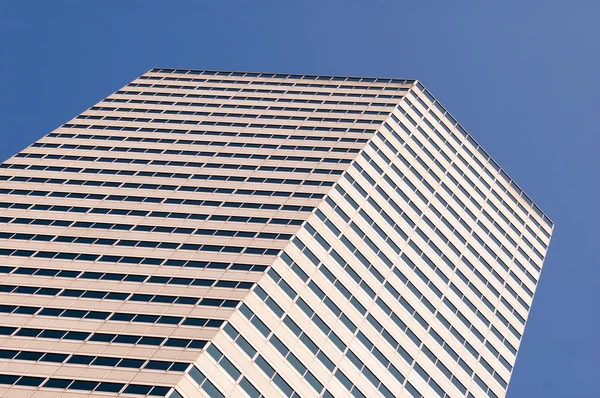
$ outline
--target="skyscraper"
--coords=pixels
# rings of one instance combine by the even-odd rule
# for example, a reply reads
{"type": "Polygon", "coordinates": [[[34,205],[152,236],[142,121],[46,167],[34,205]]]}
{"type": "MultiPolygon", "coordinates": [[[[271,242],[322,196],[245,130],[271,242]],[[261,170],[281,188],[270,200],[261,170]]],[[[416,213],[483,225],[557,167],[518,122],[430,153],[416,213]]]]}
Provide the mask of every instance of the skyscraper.
{"type": "Polygon", "coordinates": [[[553,228],[552,222],[421,84],[415,80],[161,69],[153,69],[0,165],[0,257],[0,397],[152,396],[183,397],[504,397],[553,228]]]}

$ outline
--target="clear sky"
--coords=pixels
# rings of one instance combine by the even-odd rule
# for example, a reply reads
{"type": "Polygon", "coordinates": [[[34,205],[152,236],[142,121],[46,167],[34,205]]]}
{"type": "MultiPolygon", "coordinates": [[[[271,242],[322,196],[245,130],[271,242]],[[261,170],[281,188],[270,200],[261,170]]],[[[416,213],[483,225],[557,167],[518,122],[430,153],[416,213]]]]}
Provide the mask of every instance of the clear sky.
{"type": "Polygon", "coordinates": [[[598,127],[600,96],[600,2],[575,0],[499,1],[300,0],[138,1],[52,1],[0,0],[0,159],[5,159],[153,67],[236,70],[413,78],[421,80],[529,195],[556,222],[555,231],[508,392],[508,398],[555,397],[600,398],[600,264],[599,169],[600,134],[598,127]]]}

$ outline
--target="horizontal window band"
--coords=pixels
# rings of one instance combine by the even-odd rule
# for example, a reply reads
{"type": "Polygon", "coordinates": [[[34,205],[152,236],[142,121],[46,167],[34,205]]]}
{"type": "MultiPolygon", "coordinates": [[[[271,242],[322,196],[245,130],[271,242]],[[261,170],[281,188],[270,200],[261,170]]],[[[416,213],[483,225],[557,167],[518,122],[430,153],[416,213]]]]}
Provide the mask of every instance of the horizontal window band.
{"type": "MultiPolygon", "coordinates": [[[[226,136],[218,140],[200,140],[156,138],[119,135],[112,134],[108,135],[75,134],[57,133],[51,133],[43,137],[47,139],[55,137],[69,136],[69,143],[62,143],[36,142],[29,147],[63,147],[73,149],[80,148],[93,147],[90,143],[77,145],[72,142],[72,138],[76,138],[89,140],[91,139],[115,142],[134,142],[138,143],[142,142],[155,144],[182,145],[188,147],[185,150],[152,148],[104,146],[97,146],[97,148],[102,148],[107,151],[126,152],[128,150],[134,150],[138,152],[147,151],[153,151],[149,153],[163,153],[168,154],[173,153],[191,156],[200,156],[205,152],[189,150],[194,146],[226,148],[267,149],[267,150],[300,151],[330,153],[358,153],[360,149],[352,147],[344,147],[339,145],[336,140],[328,146],[330,141],[316,141],[325,143],[319,146],[309,145],[292,145],[288,143],[283,144],[261,143],[232,141],[230,137],[226,136]]],[[[90,119],[95,118],[92,116],[84,117],[90,119]]]]}
{"type": "MultiPolygon", "coordinates": [[[[345,128],[335,127],[328,127],[304,125],[300,126],[292,125],[268,124],[260,123],[243,123],[221,122],[206,121],[204,122],[198,122],[197,125],[206,126],[248,128],[265,129],[299,131],[335,132],[344,133],[356,133],[373,134],[377,130],[369,129],[345,128]]],[[[64,128],[68,128],[87,129],[93,126],[97,126],[103,129],[111,130],[134,131],[138,131],[141,127],[130,127],[130,126],[118,128],[118,126],[91,124],[80,124],[66,123],[59,127],[64,128]]],[[[155,123],[168,123],[167,120],[155,120],[155,123]]],[[[193,130],[189,132],[193,135],[193,130]]],[[[171,121],[175,123],[179,121],[171,121]]]]}
{"type": "MultiPolygon", "coordinates": [[[[119,169],[111,169],[89,168],[32,165],[20,169],[40,171],[76,173],[98,175],[140,176],[146,178],[171,178],[189,180],[216,181],[242,183],[246,183],[290,185],[330,186],[334,185],[332,181],[324,181],[304,179],[298,179],[265,178],[242,176],[227,176],[215,174],[198,174],[138,171],[134,171],[119,169]]],[[[24,182],[28,181],[42,183],[58,183],[62,180],[66,184],[72,179],[46,178],[40,177],[10,176],[1,176],[3,181],[17,181],[24,182]]],[[[60,160],[61,155],[47,154],[46,156],[54,160],[60,160]]],[[[142,184],[141,189],[145,185],[152,186],[157,184],[142,184]]],[[[36,155],[25,157],[41,158],[36,155]]],[[[123,183],[123,187],[128,187],[128,183],[123,183]]],[[[11,166],[2,168],[12,169],[11,166]]],[[[33,154],[21,153],[24,155],[31,155],[33,154]]],[[[90,182],[99,183],[98,181],[88,181],[90,182]]],[[[97,158],[91,161],[97,161],[97,158]]],[[[133,162],[134,159],[129,159],[133,162]]]]}
{"type": "Polygon", "coordinates": [[[97,261],[111,263],[135,264],[197,268],[219,269],[223,270],[227,269],[260,272],[264,272],[268,266],[258,265],[253,265],[237,263],[212,262],[192,260],[167,259],[146,257],[116,256],[110,256],[97,254],[65,252],[36,251],[16,249],[0,249],[0,256],[19,257],[30,257],[51,259],[53,258],[66,260],[89,261],[97,261]]]}
{"type": "Polygon", "coordinates": [[[281,120],[297,122],[302,122],[304,121],[322,123],[335,123],[339,125],[349,124],[350,125],[357,123],[362,124],[377,124],[381,123],[382,119],[357,119],[346,117],[341,118],[337,117],[309,116],[290,116],[279,113],[263,113],[265,112],[251,113],[217,112],[191,111],[183,111],[154,109],[152,110],[140,108],[139,113],[147,113],[147,117],[120,117],[111,115],[105,116],[94,114],[81,114],[74,118],[78,120],[102,120],[136,122],[151,123],[155,121],[170,123],[174,123],[190,125],[195,125],[202,124],[203,120],[195,120],[189,119],[183,120],[173,119],[169,117],[173,115],[196,116],[210,118],[234,118],[238,119],[242,118],[249,119],[281,120]],[[154,115],[161,115],[169,119],[157,119],[154,115]]]}
{"type": "MultiPolygon", "coordinates": [[[[148,133],[171,134],[185,134],[205,136],[219,136],[230,137],[253,138],[262,138],[271,140],[275,139],[284,140],[293,140],[327,142],[334,142],[365,143],[369,140],[365,138],[345,137],[335,137],[315,135],[304,135],[292,134],[270,133],[235,131],[227,131],[195,130],[173,129],[153,128],[145,127],[136,131],[143,133],[145,138],[136,138],[139,140],[154,140],[153,138],[147,137],[148,133]]],[[[57,137],[78,138],[82,134],[60,133],[53,132],[46,135],[49,137],[57,137]]],[[[106,98],[102,102],[126,103],[136,100],[114,99],[110,99],[106,98]]],[[[163,105],[178,104],[170,101],[155,101],[147,100],[142,103],[159,103],[163,105]]],[[[92,126],[92,129],[103,129],[107,126],[92,126]]],[[[127,126],[116,126],[124,129],[127,126]]],[[[137,139],[133,136],[128,139],[137,139]]],[[[395,105],[391,104],[392,108],[395,105]]]]}
{"type": "Polygon", "coordinates": [[[35,361],[53,363],[59,364],[63,363],[84,365],[113,367],[122,368],[145,369],[159,370],[177,372],[184,372],[191,363],[179,362],[175,362],[141,359],[137,358],[96,356],[48,352],[0,349],[0,359],[9,360],[35,361]]]}
{"type": "MultiPolygon", "coordinates": [[[[0,223],[23,225],[32,225],[55,226],[77,228],[128,231],[135,231],[161,233],[193,235],[208,236],[216,236],[257,239],[282,240],[288,240],[292,238],[292,234],[246,231],[218,229],[191,228],[181,227],[173,227],[154,225],[143,225],[97,222],[89,222],[70,220],[65,220],[43,219],[0,217],[0,223]]],[[[51,235],[36,234],[37,239],[32,235],[27,239],[27,234],[17,234],[22,235],[24,240],[38,240],[50,241],[51,235]]],[[[0,233],[0,236],[9,239],[5,234],[0,233]]],[[[155,242],[157,245],[165,242],[155,242]]],[[[122,245],[131,246],[130,244],[120,244],[122,245]]],[[[119,245],[117,240],[113,241],[119,245]]]]}
{"type": "MultiPolygon", "coordinates": [[[[166,83],[173,80],[167,79],[158,79],[153,76],[141,76],[135,80],[145,80],[149,83],[137,83],[134,81],[129,83],[124,87],[138,87],[168,89],[185,90],[211,91],[265,93],[301,95],[349,96],[356,97],[374,98],[378,95],[374,93],[357,93],[358,90],[369,91],[395,91],[403,93],[401,96],[387,95],[382,98],[403,98],[405,93],[409,91],[409,87],[391,87],[367,85],[356,85],[352,86],[346,85],[324,84],[309,84],[302,80],[296,84],[290,83],[295,80],[285,82],[253,81],[202,79],[187,80],[190,82],[201,84],[190,86],[182,84],[176,84],[166,83]],[[332,89],[335,91],[324,91],[308,92],[304,90],[309,88],[332,89]],[[351,90],[348,94],[339,90],[351,90]],[[161,81],[165,83],[151,83],[154,81],[161,81]],[[220,84],[225,84],[228,86],[220,86],[220,84]]],[[[178,80],[179,83],[185,80],[178,80]]]]}
{"type": "MultiPolygon", "coordinates": [[[[334,97],[360,98],[360,101],[335,101],[343,105],[356,104],[360,106],[387,106],[391,103],[372,101],[376,99],[383,100],[387,100],[393,103],[398,103],[395,100],[405,97],[385,94],[379,94],[379,98],[374,94],[365,94],[336,92],[332,93],[312,91],[290,91],[262,89],[239,89],[240,92],[233,95],[226,95],[231,91],[239,91],[235,89],[231,90],[227,90],[216,88],[213,90],[209,87],[198,86],[198,89],[210,93],[206,94],[202,94],[162,91],[147,91],[127,90],[123,89],[115,92],[111,97],[121,95],[144,96],[178,98],[199,98],[229,100],[258,101],[281,102],[292,102],[316,104],[325,104],[330,101],[334,97]],[[310,96],[311,99],[297,98],[301,95],[310,96]],[[321,96],[324,100],[312,99],[316,96],[321,96]],[[250,96],[241,96],[236,94],[250,94],[250,96]],[[285,98],[286,94],[296,98],[285,98]]],[[[138,83],[130,83],[126,88],[139,88],[131,85],[138,83]]],[[[139,86],[143,89],[150,87],[139,86]]],[[[155,87],[159,89],[164,87],[155,87]]]]}
{"type": "Polygon", "coordinates": [[[291,79],[291,81],[300,81],[302,85],[306,84],[310,81],[321,82],[315,84],[319,84],[345,82],[353,82],[370,83],[364,86],[369,87],[371,83],[396,84],[412,85],[417,81],[408,79],[373,77],[358,77],[323,75],[295,74],[276,73],[223,71],[192,69],[154,68],[137,79],[144,80],[186,81],[197,82],[202,82],[231,84],[240,83],[262,85],[272,79],[291,79]],[[259,81],[255,80],[243,81],[229,80],[236,77],[253,78],[262,78],[266,81],[259,81]],[[168,77],[161,77],[148,74],[168,75],[168,77]],[[210,77],[220,77],[216,79],[210,77]]]}
{"type": "MultiPolygon", "coordinates": [[[[169,202],[167,198],[138,196],[132,195],[112,195],[72,192],[52,191],[13,189],[0,189],[0,194],[12,194],[25,196],[52,197],[65,197],[70,198],[137,202],[158,203],[171,203],[197,206],[201,203],[210,201],[187,199],[173,199],[169,202]]],[[[237,189],[236,190],[217,188],[191,187],[189,192],[194,192],[218,194],[233,194],[253,196],[278,197],[286,198],[291,197],[295,197],[309,199],[321,199],[326,195],[322,194],[298,192],[285,192],[258,190],[237,189]]],[[[161,190],[166,190],[173,192],[169,187],[174,187],[172,186],[161,185],[161,190]]],[[[290,206],[287,208],[291,210],[301,206],[290,206]]],[[[111,185],[111,182],[105,182],[105,185],[111,185]]],[[[183,188],[178,191],[185,191],[183,188]]]]}
{"type": "Polygon", "coordinates": [[[0,266],[0,274],[28,275],[42,277],[58,277],[76,279],[84,279],[131,282],[138,283],[145,283],[168,284],[184,286],[193,286],[214,287],[244,289],[250,289],[254,284],[254,282],[239,281],[231,280],[222,280],[195,278],[173,277],[152,275],[130,274],[103,272],[85,271],[62,269],[24,267],[4,266],[0,266]]]}
{"type": "Polygon", "coordinates": [[[165,397],[172,387],[135,384],[129,384],[101,381],[77,379],[79,380],[27,376],[6,374],[0,374],[0,385],[13,385],[31,387],[36,387],[88,391],[104,392],[117,394],[121,392],[136,395],[165,397]]]}
{"type": "MultiPolygon", "coordinates": [[[[0,208],[7,208],[23,210],[53,211],[60,212],[86,213],[95,214],[108,214],[112,215],[163,218],[222,221],[249,223],[256,223],[267,224],[271,223],[279,225],[301,225],[304,220],[300,219],[271,218],[265,217],[254,217],[214,214],[189,213],[161,211],[153,211],[136,209],[72,206],[45,204],[37,204],[20,202],[16,203],[12,202],[0,202],[0,208]]],[[[200,203],[196,206],[207,206],[229,208],[234,208],[272,210],[287,210],[285,206],[243,202],[199,201],[195,201],[200,203]]],[[[310,212],[315,208],[311,206],[292,206],[299,212],[310,212]]],[[[165,204],[172,204],[170,203],[182,204],[183,200],[173,199],[167,199],[165,204]]]]}
{"type": "MultiPolygon", "coordinates": [[[[157,190],[167,191],[190,192],[226,194],[251,195],[291,197],[320,198],[324,197],[324,194],[316,193],[293,192],[287,191],[276,191],[256,190],[237,188],[238,189],[230,188],[200,187],[184,185],[158,184],[138,183],[111,181],[87,180],[73,179],[51,178],[12,176],[0,176],[0,181],[36,182],[48,184],[82,186],[105,187],[115,188],[157,190]]],[[[305,180],[302,185],[311,186],[312,181],[305,180]]],[[[333,186],[333,181],[325,185],[315,185],[318,186],[333,186]]]]}
{"type": "MultiPolygon", "coordinates": [[[[198,100],[197,99],[225,100],[224,102],[230,102],[241,101],[245,103],[254,102],[284,104],[331,105],[337,105],[343,107],[377,107],[387,109],[392,109],[397,105],[397,101],[391,101],[387,102],[379,101],[351,101],[327,99],[328,100],[307,99],[295,97],[269,96],[260,96],[220,95],[220,93],[212,94],[188,94],[173,92],[121,90],[102,100],[99,104],[106,102],[121,102],[129,100],[120,96],[125,96],[123,95],[162,98],[168,98],[174,100],[182,98],[198,100]]],[[[160,102],[154,99],[145,101],[140,98],[132,98],[127,102],[135,104],[160,102]]],[[[162,106],[172,101],[166,101],[160,100],[162,106]]]]}
{"type": "MultiPolygon", "coordinates": [[[[281,249],[272,249],[256,247],[236,246],[226,246],[203,244],[175,243],[150,241],[120,240],[121,244],[115,246],[138,247],[143,248],[161,248],[175,250],[201,251],[219,253],[229,253],[248,254],[277,256],[281,249]]],[[[17,240],[34,240],[59,243],[71,243],[92,245],[113,246],[118,242],[113,239],[90,237],[80,237],[57,235],[37,235],[27,236],[27,234],[16,234],[0,232],[0,239],[17,240]]],[[[18,250],[11,252],[11,249],[0,249],[0,255],[14,255],[28,257],[61,258],[61,254],[57,252],[53,255],[54,252],[40,251],[18,250]]],[[[86,253],[88,261],[96,261],[115,262],[111,259],[122,256],[100,255],[86,253]]],[[[69,257],[69,255],[63,254],[62,255],[69,257]]]]}
{"type": "Polygon", "coordinates": [[[212,298],[204,298],[184,296],[158,295],[136,293],[113,291],[88,290],[76,289],[65,289],[24,285],[16,285],[0,284],[0,293],[38,295],[54,297],[83,298],[103,300],[128,301],[159,303],[214,307],[234,308],[241,302],[238,300],[232,300],[212,298]]]}
{"type": "Polygon", "coordinates": [[[370,117],[374,117],[381,116],[385,117],[389,116],[390,112],[383,111],[361,110],[353,109],[297,106],[293,107],[275,106],[250,105],[223,103],[215,103],[195,101],[193,102],[179,101],[175,102],[171,101],[150,101],[132,102],[137,105],[145,104],[150,105],[166,105],[168,109],[154,108],[145,108],[115,107],[99,106],[101,103],[90,108],[89,111],[98,111],[128,113],[130,112],[139,113],[162,114],[160,113],[205,116],[209,116],[214,113],[218,115],[231,114],[231,111],[240,112],[255,112],[270,111],[280,115],[282,112],[301,113],[305,115],[312,114],[316,114],[323,116],[332,114],[337,115],[366,115],[370,117]],[[198,108],[205,108],[211,112],[180,110],[174,109],[175,106],[198,108]],[[216,112],[215,109],[222,109],[222,112],[216,112]]]}
{"type": "Polygon", "coordinates": [[[186,317],[130,313],[99,311],[68,309],[49,307],[20,306],[14,305],[4,305],[0,304],[0,313],[11,314],[21,314],[35,316],[63,317],[67,318],[109,321],[130,322],[152,324],[156,323],[160,324],[177,325],[218,328],[223,324],[224,320],[190,317],[186,317]]]}
{"type": "Polygon", "coordinates": [[[8,336],[38,338],[67,340],[97,342],[135,345],[162,346],[175,347],[189,349],[203,349],[209,341],[201,340],[158,336],[119,334],[96,332],[90,332],[71,330],[45,329],[28,328],[24,327],[0,326],[0,336],[8,336]]]}
{"type": "MultiPolygon", "coordinates": [[[[136,164],[179,167],[252,171],[257,171],[291,173],[313,173],[319,175],[341,175],[344,171],[340,169],[330,169],[303,167],[277,166],[222,163],[200,162],[192,161],[148,159],[139,158],[113,157],[97,157],[85,155],[80,156],[72,155],[59,155],[52,153],[43,153],[27,152],[23,151],[15,155],[16,158],[27,158],[94,162],[128,164],[136,164]]],[[[155,150],[131,147],[110,147],[83,145],[69,145],[65,148],[72,149],[99,150],[105,150],[109,152],[124,153],[132,153],[157,154],[155,150]]],[[[12,165],[4,163],[0,168],[5,168],[9,169],[16,168],[23,169],[42,170],[49,166],[32,165],[25,167],[20,164],[16,164],[12,165]]],[[[42,148],[50,148],[57,149],[64,148],[66,144],[40,143],[35,143],[31,147],[42,148]]],[[[195,152],[185,153],[177,153],[176,156],[185,155],[195,156],[195,152]]],[[[168,176],[170,173],[164,173],[163,176],[168,176]]],[[[100,136],[109,139],[109,136],[100,136]]]]}
{"type": "MultiPolygon", "coordinates": [[[[268,155],[255,153],[233,152],[211,151],[195,151],[172,149],[162,150],[145,148],[143,153],[158,155],[159,154],[200,157],[215,158],[240,159],[250,159],[272,161],[290,161],[295,162],[302,161],[307,162],[339,164],[347,164],[351,163],[352,159],[327,157],[288,155],[282,155],[274,154],[268,155]]],[[[123,153],[124,151],[115,150],[115,147],[103,146],[75,145],[71,144],[60,144],[61,148],[72,150],[91,150],[123,153]]],[[[47,147],[52,148],[54,144],[48,143],[38,143],[37,147],[47,147]]],[[[122,148],[132,152],[135,152],[135,148],[122,148]]],[[[351,153],[359,153],[358,148],[351,153]]],[[[333,151],[333,153],[340,153],[340,151],[333,151]]]]}
{"type": "MultiPolygon", "coordinates": [[[[285,90],[270,88],[227,87],[211,86],[202,85],[192,86],[161,84],[135,83],[133,82],[126,85],[124,88],[170,89],[183,90],[223,93],[229,93],[233,92],[238,93],[263,94],[273,94],[279,96],[283,96],[287,95],[292,96],[304,96],[341,97],[373,99],[377,98],[390,99],[402,99],[404,95],[383,94],[369,93],[358,93],[356,89],[346,92],[342,92],[338,90],[334,91],[319,91],[297,90],[285,90]]],[[[183,96],[192,96],[195,94],[185,94],[176,92],[183,96]]],[[[121,94],[124,90],[119,90],[115,94],[121,94]]],[[[165,93],[162,91],[156,92],[156,94],[165,93]]]]}

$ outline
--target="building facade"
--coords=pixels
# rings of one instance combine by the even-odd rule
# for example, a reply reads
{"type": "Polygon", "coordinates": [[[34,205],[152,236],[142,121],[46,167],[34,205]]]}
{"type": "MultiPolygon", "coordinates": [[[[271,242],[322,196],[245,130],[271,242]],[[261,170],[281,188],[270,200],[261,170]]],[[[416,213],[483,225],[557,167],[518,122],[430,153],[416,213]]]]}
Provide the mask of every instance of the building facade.
{"type": "Polygon", "coordinates": [[[160,396],[179,397],[504,397],[508,385],[553,228],[553,223],[419,82],[413,80],[162,69],[153,69],[0,165],[0,397],[160,396]]]}

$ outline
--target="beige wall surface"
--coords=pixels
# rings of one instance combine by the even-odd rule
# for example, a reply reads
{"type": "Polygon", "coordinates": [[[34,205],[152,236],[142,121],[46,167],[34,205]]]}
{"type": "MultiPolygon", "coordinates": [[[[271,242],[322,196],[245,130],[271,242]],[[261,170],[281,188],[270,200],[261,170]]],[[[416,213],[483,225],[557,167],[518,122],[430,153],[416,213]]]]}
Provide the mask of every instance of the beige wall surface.
{"type": "Polygon", "coordinates": [[[417,81],[405,80],[156,69],[143,75],[3,163],[0,169],[0,256],[0,397],[142,396],[209,397],[228,396],[502,397],[505,393],[554,225],[417,81]]]}

